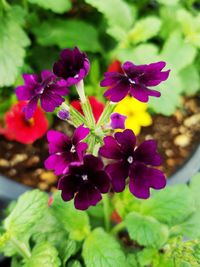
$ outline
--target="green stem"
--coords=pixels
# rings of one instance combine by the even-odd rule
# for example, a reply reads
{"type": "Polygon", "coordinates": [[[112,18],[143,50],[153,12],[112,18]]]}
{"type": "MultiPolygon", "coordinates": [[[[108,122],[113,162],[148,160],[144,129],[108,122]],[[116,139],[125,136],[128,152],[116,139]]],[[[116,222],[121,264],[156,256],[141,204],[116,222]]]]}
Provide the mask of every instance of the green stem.
{"type": "Polygon", "coordinates": [[[87,99],[84,103],[82,102],[81,104],[83,112],[85,116],[86,122],[87,120],[88,127],[94,129],[95,127],[95,121],[92,110],[89,100],[87,99]]]}
{"type": "Polygon", "coordinates": [[[92,135],[89,135],[88,140],[89,148],[88,146],[88,151],[93,154],[94,148],[96,143],[96,139],[94,135],[90,134],[92,135]]]}
{"type": "Polygon", "coordinates": [[[99,127],[106,124],[110,119],[110,116],[111,114],[114,110],[116,105],[114,104],[109,103],[111,102],[107,102],[103,112],[100,117],[97,123],[97,127],[99,127]]]}
{"type": "Polygon", "coordinates": [[[27,12],[28,14],[29,8],[27,0],[22,0],[22,1],[24,8],[27,12]]]}
{"type": "Polygon", "coordinates": [[[116,235],[125,228],[125,224],[126,223],[122,222],[113,227],[112,231],[110,232],[115,235],[116,235]]]}
{"type": "Polygon", "coordinates": [[[28,248],[25,244],[19,241],[14,237],[10,239],[12,240],[11,241],[16,248],[19,254],[25,259],[29,259],[31,257],[31,253],[28,248]]]}
{"type": "Polygon", "coordinates": [[[2,6],[4,9],[6,11],[10,9],[10,6],[6,0],[1,0],[2,6]]]}
{"type": "Polygon", "coordinates": [[[82,124],[86,124],[86,119],[82,116],[80,112],[79,112],[74,108],[71,106],[70,107],[70,112],[71,120],[74,126],[77,127],[81,125],[82,124]]]}
{"type": "Polygon", "coordinates": [[[103,197],[103,204],[104,218],[104,222],[106,231],[109,231],[110,229],[110,207],[109,198],[108,194],[104,194],[103,197]]]}

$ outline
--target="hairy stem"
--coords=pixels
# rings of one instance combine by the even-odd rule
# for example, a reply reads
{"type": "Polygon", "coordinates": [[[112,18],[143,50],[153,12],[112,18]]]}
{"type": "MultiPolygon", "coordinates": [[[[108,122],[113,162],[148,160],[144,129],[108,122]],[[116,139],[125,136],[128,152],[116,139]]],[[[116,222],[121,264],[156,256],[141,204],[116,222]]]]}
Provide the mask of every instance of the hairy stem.
{"type": "Polygon", "coordinates": [[[110,203],[108,194],[104,194],[103,197],[103,204],[104,218],[104,222],[106,231],[108,231],[109,233],[110,229],[110,203]]]}
{"type": "Polygon", "coordinates": [[[23,243],[18,240],[14,237],[13,238],[12,236],[11,241],[20,255],[25,259],[29,259],[31,257],[31,253],[28,247],[23,243]]]}
{"type": "Polygon", "coordinates": [[[110,102],[107,102],[103,112],[102,113],[97,123],[97,127],[99,127],[103,125],[104,125],[109,122],[111,113],[113,112],[116,105],[110,102]]]}
{"type": "Polygon", "coordinates": [[[92,110],[89,100],[87,98],[86,102],[82,103],[81,102],[82,109],[86,119],[87,124],[90,129],[94,129],[95,127],[95,121],[92,110]]]}
{"type": "Polygon", "coordinates": [[[125,229],[125,224],[126,223],[122,222],[113,227],[113,229],[111,231],[112,234],[116,235],[121,231],[125,229]]]}

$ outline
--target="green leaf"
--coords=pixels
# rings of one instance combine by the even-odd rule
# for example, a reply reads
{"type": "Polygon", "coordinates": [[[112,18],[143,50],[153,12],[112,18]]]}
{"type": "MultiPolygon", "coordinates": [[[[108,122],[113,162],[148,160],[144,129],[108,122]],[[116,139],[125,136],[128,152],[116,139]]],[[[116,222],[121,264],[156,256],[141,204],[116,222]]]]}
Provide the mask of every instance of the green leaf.
{"type": "Polygon", "coordinates": [[[191,190],[193,198],[194,198],[195,202],[197,208],[200,208],[200,196],[199,192],[200,184],[200,172],[198,173],[194,176],[192,178],[190,184],[190,186],[189,186],[191,190]]]}
{"type": "Polygon", "coordinates": [[[195,211],[195,205],[193,196],[189,188],[185,185],[178,185],[174,186],[170,186],[163,190],[154,194],[150,200],[144,201],[142,205],[141,210],[143,214],[152,216],[161,222],[171,226],[178,224],[182,222],[191,214],[195,211]]]}
{"type": "Polygon", "coordinates": [[[86,212],[84,211],[80,211],[75,209],[72,201],[70,202],[65,202],[61,199],[60,192],[61,191],[59,191],[54,194],[54,199],[53,203],[51,207],[52,214],[56,217],[59,222],[63,226],[65,230],[69,232],[69,235],[71,239],[80,241],[82,240],[89,234],[90,230],[89,218],[86,212]]]}
{"type": "Polygon", "coordinates": [[[190,65],[182,70],[180,73],[180,76],[182,81],[183,87],[183,91],[185,94],[190,96],[195,94],[196,93],[197,93],[200,88],[200,80],[198,71],[196,66],[193,64],[194,65],[190,65]]]}
{"type": "Polygon", "coordinates": [[[128,39],[131,43],[135,44],[146,41],[157,35],[161,27],[161,20],[158,18],[154,16],[150,16],[140,20],[135,24],[133,29],[128,33],[128,39]]]}
{"type": "Polygon", "coordinates": [[[82,50],[92,52],[101,52],[101,47],[99,43],[98,36],[98,32],[96,28],[90,24],[86,22],[76,19],[77,20],[70,19],[68,20],[56,19],[53,20],[48,20],[47,22],[43,22],[38,28],[38,26],[32,29],[37,38],[37,40],[40,45],[47,46],[57,45],[61,49],[68,47],[73,48],[71,47],[78,46],[82,50]]]}
{"type": "Polygon", "coordinates": [[[144,250],[138,252],[137,255],[137,259],[141,266],[147,266],[152,265],[153,259],[157,257],[158,251],[156,249],[152,248],[147,248],[143,249],[144,250]]]}
{"type": "Polygon", "coordinates": [[[83,245],[83,253],[82,253],[84,261],[86,265],[86,267],[114,267],[112,266],[119,267],[127,267],[125,255],[124,254],[120,247],[119,243],[110,235],[100,228],[96,228],[93,232],[92,231],[85,241],[83,245]]]}
{"type": "Polygon", "coordinates": [[[41,7],[45,9],[49,9],[56,13],[62,14],[63,13],[71,9],[72,5],[70,0],[39,0],[28,0],[30,3],[35,4],[36,4],[41,7]]]}
{"type": "Polygon", "coordinates": [[[167,240],[168,238],[169,232],[167,226],[164,225],[159,222],[154,218],[149,216],[145,216],[135,212],[131,212],[126,216],[125,221],[126,226],[129,234],[132,240],[136,241],[141,245],[142,245],[150,247],[159,248],[163,246],[167,240]]]}
{"type": "Polygon", "coordinates": [[[0,87],[12,85],[17,77],[20,68],[23,66],[25,54],[25,49],[30,43],[29,39],[22,27],[23,23],[24,13],[20,7],[16,6],[9,10],[5,15],[1,17],[0,30],[0,74],[1,72],[0,79],[0,87]]]}
{"type": "Polygon", "coordinates": [[[58,253],[56,249],[48,243],[43,243],[36,245],[33,250],[30,258],[29,258],[23,267],[40,267],[38,266],[47,267],[57,267],[61,266],[61,263],[59,258],[58,257],[58,253]]]}
{"type": "Polygon", "coordinates": [[[136,64],[147,64],[158,61],[158,48],[156,45],[149,43],[147,44],[141,44],[137,46],[137,47],[133,49],[134,48],[121,49],[117,50],[117,58],[123,62],[129,60],[129,61],[133,61],[136,64]]]}
{"type": "Polygon", "coordinates": [[[138,262],[136,256],[136,254],[128,254],[127,257],[127,262],[129,267],[141,267],[138,262]]]}
{"type": "Polygon", "coordinates": [[[89,4],[98,9],[98,11],[102,13],[106,18],[110,27],[114,26],[126,30],[130,29],[132,25],[133,21],[133,17],[130,9],[128,5],[125,1],[121,0],[100,0],[102,1],[96,0],[85,0],[85,2],[89,4]]]}
{"type": "Polygon", "coordinates": [[[157,0],[158,3],[168,6],[174,6],[178,4],[180,0],[157,0]]]}
{"type": "Polygon", "coordinates": [[[189,65],[194,61],[196,54],[197,50],[190,44],[184,41],[182,37],[180,32],[176,31],[169,36],[169,37],[167,41],[166,41],[160,56],[161,56],[162,60],[165,60],[174,73],[176,73],[183,69],[189,65]]]}
{"type": "Polygon", "coordinates": [[[34,190],[25,193],[19,197],[19,198],[16,205],[9,216],[5,219],[4,223],[5,229],[9,231],[13,234],[17,234],[18,235],[24,233],[31,233],[32,228],[38,220],[42,217],[47,206],[48,197],[47,194],[38,190],[34,190]]]}
{"type": "Polygon", "coordinates": [[[80,262],[77,260],[73,260],[69,262],[67,266],[68,267],[81,267],[82,266],[80,262]]]}
{"type": "Polygon", "coordinates": [[[180,77],[173,71],[171,71],[168,80],[164,82],[160,85],[155,88],[156,90],[161,92],[161,97],[157,98],[153,97],[150,97],[150,99],[148,103],[148,107],[152,109],[155,113],[159,113],[168,116],[172,115],[175,111],[180,105],[181,104],[181,100],[180,96],[183,89],[182,90],[182,85],[180,77]]]}

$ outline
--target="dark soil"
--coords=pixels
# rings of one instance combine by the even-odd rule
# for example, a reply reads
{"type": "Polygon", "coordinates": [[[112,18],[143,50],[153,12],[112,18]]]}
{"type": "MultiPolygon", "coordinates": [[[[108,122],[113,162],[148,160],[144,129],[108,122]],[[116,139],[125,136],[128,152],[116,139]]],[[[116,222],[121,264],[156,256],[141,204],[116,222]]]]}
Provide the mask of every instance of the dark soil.
{"type": "MultiPolygon", "coordinates": [[[[184,104],[182,109],[176,111],[176,112],[173,116],[167,117],[160,115],[154,115],[152,126],[143,128],[143,129],[139,137],[139,142],[146,139],[157,139],[159,151],[163,157],[163,166],[160,168],[169,176],[190,157],[196,147],[200,142],[200,99],[194,99],[190,99],[184,100],[184,104]]],[[[44,137],[32,145],[25,145],[15,142],[8,141],[1,136],[0,137],[0,173],[14,180],[33,187],[38,187],[43,190],[53,191],[56,189],[57,177],[50,171],[45,170],[43,163],[48,156],[48,149],[46,137],[44,137]]],[[[65,122],[56,121],[53,128],[67,133],[72,132],[72,128],[68,126],[65,122]]]]}

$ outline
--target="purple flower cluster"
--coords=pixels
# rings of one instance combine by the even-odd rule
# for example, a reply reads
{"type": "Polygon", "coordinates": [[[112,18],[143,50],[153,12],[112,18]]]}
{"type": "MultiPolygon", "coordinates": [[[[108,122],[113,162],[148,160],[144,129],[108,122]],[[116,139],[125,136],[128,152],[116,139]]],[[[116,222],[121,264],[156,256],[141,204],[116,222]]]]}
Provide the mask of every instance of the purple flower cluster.
{"type": "Polygon", "coordinates": [[[114,102],[118,102],[127,96],[127,94],[131,94],[133,97],[142,102],[148,102],[149,96],[160,97],[160,92],[150,89],[149,87],[157,86],[163,81],[167,79],[169,75],[170,70],[162,71],[166,64],[165,62],[160,62],[154,63],[147,65],[135,65],[131,62],[126,62],[121,66],[124,73],[118,72],[107,72],[104,74],[105,78],[101,81],[100,85],[103,87],[110,87],[104,94],[105,97],[109,97],[110,100],[114,102]]]}
{"type": "MultiPolygon", "coordinates": [[[[166,184],[166,180],[164,174],[159,170],[154,167],[161,165],[161,160],[160,156],[157,152],[157,146],[154,140],[145,141],[136,148],[136,138],[134,134],[131,130],[127,129],[122,132],[117,132],[114,136],[105,136],[108,131],[103,132],[104,128],[95,130],[84,127],[84,125],[80,125],[74,132],[73,136],[69,137],[63,133],[58,131],[52,130],[48,131],[47,137],[49,144],[49,156],[45,162],[45,167],[49,170],[54,170],[56,175],[61,175],[58,184],[58,189],[62,191],[61,194],[64,201],[68,201],[74,199],[74,204],[77,209],[84,210],[91,206],[96,205],[102,198],[102,193],[108,193],[110,189],[116,192],[123,191],[128,181],[131,193],[136,197],[144,199],[150,197],[150,188],[159,189],[164,188],[166,184]],[[95,135],[95,140],[104,136],[104,145],[100,147],[98,157],[87,153],[88,145],[84,139],[89,140],[92,135],[95,135]],[[109,160],[106,166],[102,157],[109,160]]],[[[24,110],[26,119],[30,119],[34,114],[39,100],[44,111],[48,112],[52,112],[65,101],[65,97],[69,92],[69,87],[73,85],[82,86],[82,81],[89,72],[90,64],[86,55],[76,47],[73,49],[65,49],[61,52],[59,60],[53,65],[53,72],[46,70],[42,71],[41,75],[31,74],[23,74],[24,85],[16,87],[16,94],[19,100],[28,100],[24,110]]],[[[105,77],[101,83],[101,86],[110,88],[103,94],[114,102],[120,101],[128,94],[143,102],[147,102],[150,96],[160,97],[160,92],[148,88],[158,85],[168,78],[169,71],[162,71],[165,66],[165,62],[159,62],[146,65],[137,66],[130,62],[125,62],[122,67],[124,73],[110,72],[105,73],[105,77]]],[[[118,113],[113,113],[110,117],[111,121],[110,126],[114,129],[125,129],[125,121],[126,117],[118,113]]],[[[58,113],[59,118],[66,120],[70,118],[70,108],[62,108],[58,113]]]]}
{"type": "Polygon", "coordinates": [[[88,73],[90,66],[89,61],[85,53],[83,53],[76,47],[73,49],[65,49],[61,52],[59,60],[54,64],[53,69],[53,74],[51,71],[45,70],[42,71],[40,77],[35,74],[23,74],[24,81],[24,85],[16,87],[16,94],[19,100],[26,100],[29,102],[25,108],[25,113],[26,119],[30,119],[33,115],[36,109],[37,104],[40,99],[41,103],[41,106],[44,111],[48,112],[52,112],[66,100],[62,97],[69,94],[69,87],[81,81],[88,73]]]}

